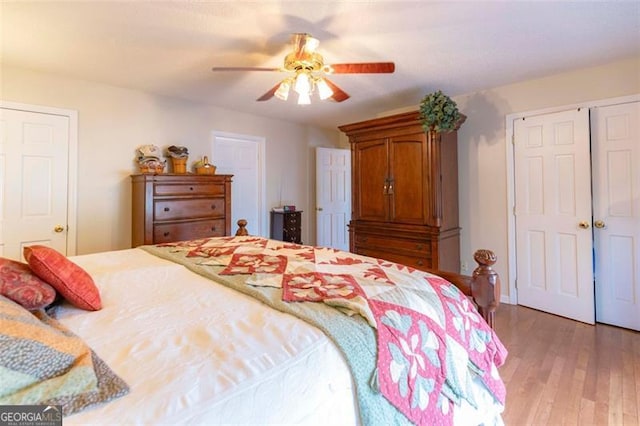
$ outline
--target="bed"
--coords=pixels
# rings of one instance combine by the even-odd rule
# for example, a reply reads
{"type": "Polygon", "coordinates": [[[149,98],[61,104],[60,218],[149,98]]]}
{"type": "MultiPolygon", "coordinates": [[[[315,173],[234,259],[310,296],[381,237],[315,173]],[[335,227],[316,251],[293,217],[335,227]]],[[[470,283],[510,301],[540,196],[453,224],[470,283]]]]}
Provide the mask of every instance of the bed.
{"type": "MultiPolygon", "coordinates": [[[[499,291],[499,279],[491,267],[496,258],[488,250],[475,253],[479,265],[471,278],[441,271],[439,276],[384,261],[326,248],[296,245],[247,235],[212,238],[64,258],[89,276],[99,294],[100,309],[82,308],[65,300],[33,320],[58,327],[67,339],[75,338],[86,345],[84,355],[77,357],[73,368],[93,362],[96,376],[75,393],[91,395],[77,405],[70,396],[39,394],[38,403],[63,405],[65,424],[366,424],[500,424],[506,394],[497,369],[504,362],[506,351],[491,328],[499,291]],[[471,294],[477,299],[478,310],[468,301],[471,294]]],[[[1,390],[9,376],[0,368],[0,378],[6,378],[0,389],[0,404],[31,403],[35,400],[17,400],[1,390]]],[[[7,353],[17,353],[6,340],[4,353],[0,343],[0,362],[7,365],[7,353]]],[[[11,305],[11,315],[18,316],[17,308],[11,305]]],[[[4,325],[0,335],[11,334],[4,325]]]]}

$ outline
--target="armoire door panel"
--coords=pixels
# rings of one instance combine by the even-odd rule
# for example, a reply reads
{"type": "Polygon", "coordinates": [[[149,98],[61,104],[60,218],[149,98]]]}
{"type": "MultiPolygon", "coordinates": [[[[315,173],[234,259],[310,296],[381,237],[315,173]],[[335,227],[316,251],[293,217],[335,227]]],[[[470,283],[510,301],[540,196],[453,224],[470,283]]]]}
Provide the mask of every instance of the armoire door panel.
{"type": "Polygon", "coordinates": [[[390,161],[389,173],[392,179],[390,191],[390,216],[388,220],[399,223],[408,223],[421,224],[425,223],[425,182],[429,181],[426,175],[426,169],[423,158],[424,133],[420,135],[414,135],[410,138],[404,137],[396,139],[391,139],[389,146],[390,153],[389,157],[390,161]]]}
{"type": "Polygon", "coordinates": [[[354,153],[355,165],[355,173],[353,181],[354,191],[353,197],[354,203],[353,213],[355,218],[363,220],[386,221],[388,217],[388,167],[387,144],[385,139],[364,142],[358,145],[354,153]]]}

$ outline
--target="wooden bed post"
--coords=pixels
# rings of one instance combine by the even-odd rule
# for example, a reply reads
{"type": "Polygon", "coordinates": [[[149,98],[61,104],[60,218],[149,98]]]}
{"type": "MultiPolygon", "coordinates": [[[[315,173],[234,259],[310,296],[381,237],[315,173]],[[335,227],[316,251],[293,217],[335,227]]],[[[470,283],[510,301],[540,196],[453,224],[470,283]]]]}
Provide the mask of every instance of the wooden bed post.
{"type": "Polygon", "coordinates": [[[247,221],[244,219],[240,219],[237,221],[238,229],[235,235],[238,236],[248,236],[249,234],[247,228],[246,230],[247,221]]]}
{"type": "Polygon", "coordinates": [[[471,292],[474,300],[478,307],[479,312],[492,329],[494,327],[494,318],[496,309],[499,305],[500,295],[500,279],[497,273],[491,267],[497,260],[496,256],[491,250],[477,250],[474,255],[474,259],[479,265],[473,272],[473,278],[471,282],[471,292]]]}

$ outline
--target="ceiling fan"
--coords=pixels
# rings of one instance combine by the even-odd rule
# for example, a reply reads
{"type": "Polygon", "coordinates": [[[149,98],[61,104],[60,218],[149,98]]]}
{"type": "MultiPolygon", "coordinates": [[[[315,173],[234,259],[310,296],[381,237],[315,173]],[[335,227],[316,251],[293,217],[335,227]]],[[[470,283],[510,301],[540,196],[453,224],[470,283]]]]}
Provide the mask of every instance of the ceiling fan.
{"type": "Polygon", "coordinates": [[[393,73],[396,65],[392,62],[349,63],[333,64],[325,64],[322,56],[316,50],[320,41],[307,33],[293,33],[291,37],[292,52],[285,56],[283,67],[278,68],[258,67],[213,67],[211,71],[270,71],[287,72],[291,74],[256,100],[265,101],[275,96],[280,99],[286,100],[292,87],[298,95],[298,104],[309,104],[313,92],[317,89],[320,99],[331,99],[337,102],[346,101],[350,96],[327,78],[326,75],[335,74],[388,73],[393,73]]]}

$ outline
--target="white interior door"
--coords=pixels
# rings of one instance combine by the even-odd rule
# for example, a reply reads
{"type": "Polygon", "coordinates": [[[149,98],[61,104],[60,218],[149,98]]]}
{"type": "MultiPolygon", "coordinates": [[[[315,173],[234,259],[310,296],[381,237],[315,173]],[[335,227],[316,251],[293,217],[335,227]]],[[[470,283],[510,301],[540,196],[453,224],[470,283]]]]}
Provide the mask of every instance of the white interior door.
{"type": "Polygon", "coordinates": [[[633,329],[640,330],[640,102],[596,108],[592,112],[593,187],[593,198],[596,292],[596,316],[598,321],[633,329]]]}
{"type": "Polygon", "coordinates": [[[213,132],[212,153],[209,161],[217,167],[216,174],[233,174],[231,195],[232,203],[232,235],[237,228],[236,224],[239,219],[244,219],[248,221],[247,229],[251,235],[262,236],[268,236],[266,231],[265,182],[264,146],[265,142],[264,138],[226,133],[213,132]]]}
{"type": "Polygon", "coordinates": [[[594,292],[592,258],[590,151],[589,132],[589,115],[588,108],[517,119],[514,123],[514,156],[516,207],[515,206],[517,266],[517,292],[519,304],[589,323],[594,323],[594,292]]]}
{"type": "Polygon", "coordinates": [[[351,216],[351,156],[349,150],[317,147],[316,152],[316,217],[317,229],[316,244],[320,246],[331,247],[347,251],[349,250],[349,236],[347,226],[351,216]]]}
{"type": "Polygon", "coordinates": [[[69,126],[69,117],[59,115],[0,108],[0,214],[0,249],[4,257],[21,260],[24,246],[35,244],[48,245],[65,254],[67,253],[68,208],[68,184],[69,126]]]}

